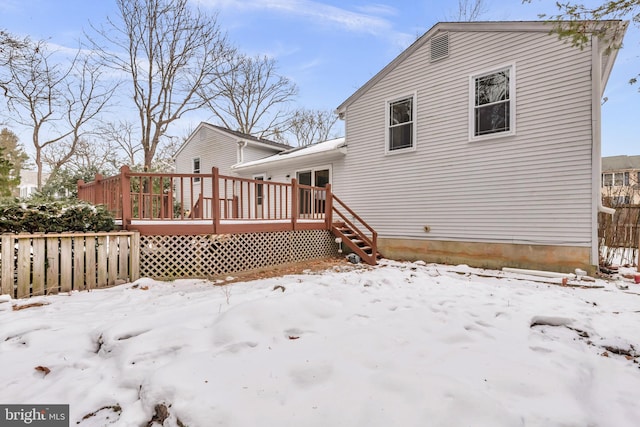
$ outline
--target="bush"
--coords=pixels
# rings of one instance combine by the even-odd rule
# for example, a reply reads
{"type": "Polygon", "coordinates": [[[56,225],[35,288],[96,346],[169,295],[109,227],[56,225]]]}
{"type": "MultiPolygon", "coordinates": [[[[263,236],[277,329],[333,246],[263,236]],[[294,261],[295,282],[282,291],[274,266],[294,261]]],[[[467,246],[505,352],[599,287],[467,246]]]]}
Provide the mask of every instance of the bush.
{"type": "Polygon", "coordinates": [[[13,202],[0,204],[0,233],[48,233],[112,231],[115,227],[114,218],[102,205],[97,207],[83,202],[66,203],[60,202],[26,203],[13,202]]]}

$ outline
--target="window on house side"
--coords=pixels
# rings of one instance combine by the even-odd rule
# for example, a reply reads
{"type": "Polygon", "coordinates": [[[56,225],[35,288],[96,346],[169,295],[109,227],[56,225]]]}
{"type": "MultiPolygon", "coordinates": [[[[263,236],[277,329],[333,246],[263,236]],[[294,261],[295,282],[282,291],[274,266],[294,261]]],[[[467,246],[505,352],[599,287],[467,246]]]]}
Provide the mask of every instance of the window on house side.
{"type": "Polygon", "coordinates": [[[507,132],[511,132],[513,128],[512,123],[512,76],[511,67],[494,72],[480,75],[472,77],[474,95],[473,118],[473,136],[478,137],[486,135],[507,132]]]}
{"type": "Polygon", "coordinates": [[[615,206],[628,205],[630,202],[630,197],[628,196],[616,196],[612,198],[612,205],[615,206]]]}
{"type": "MultiPolygon", "coordinates": [[[[193,161],[193,166],[192,170],[194,174],[199,174],[201,173],[200,162],[200,158],[194,158],[193,161]]],[[[195,177],[194,179],[194,183],[196,183],[200,182],[200,178],[199,177],[195,177]]]]}
{"type": "Polygon", "coordinates": [[[630,186],[630,172],[619,172],[617,173],[606,173],[602,174],[603,180],[603,187],[620,186],[630,186]]]}
{"type": "Polygon", "coordinates": [[[614,173],[613,176],[613,185],[616,186],[628,186],[629,184],[629,173],[627,172],[621,173],[623,172],[618,172],[620,173],[614,173]]]}
{"type": "Polygon", "coordinates": [[[388,151],[392,151],[404,149],[413,148],[414,143],[413,139],[414,123],[414,96],[388,103],[389,122],[388,125],[388,151]]]}

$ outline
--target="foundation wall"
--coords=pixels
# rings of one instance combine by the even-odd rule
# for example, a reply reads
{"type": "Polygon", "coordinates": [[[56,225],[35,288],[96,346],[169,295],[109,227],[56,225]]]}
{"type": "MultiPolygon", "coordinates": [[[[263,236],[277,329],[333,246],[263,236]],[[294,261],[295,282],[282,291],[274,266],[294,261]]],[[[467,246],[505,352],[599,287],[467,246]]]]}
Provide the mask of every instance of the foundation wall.
{"type": "Polygon", "coordinates": [[[590,264],[590,247],[532,245],[497,243],[461,242],[445,241],[434,241],[394,238],[378,238],[378,244],[379,252],[387,258],[399,260],[422,260],[426,262],[449,264],[453,265],[464,264],[474,267],[493,269],[500,269],[504,267],[544,270],[571,273],[577,268],[585,270],[590,274],[595,273],[595,266],[590,264]]]}

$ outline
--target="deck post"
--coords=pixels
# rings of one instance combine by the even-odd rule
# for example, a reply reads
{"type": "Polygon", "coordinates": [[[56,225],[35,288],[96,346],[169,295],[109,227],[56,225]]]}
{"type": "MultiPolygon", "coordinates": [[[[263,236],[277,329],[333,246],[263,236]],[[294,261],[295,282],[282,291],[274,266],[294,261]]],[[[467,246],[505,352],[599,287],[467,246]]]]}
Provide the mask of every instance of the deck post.
{"type": "Polygon", "coordinates": [[[95,174],[94,184],[94,204],[97,205],[103,205],[105,204],[104,195],[103,184],[102,179],[103,181],[103,175],[99,174],[95,174]]]}
{"type": "Polygon", "coordinates": [[[86,191],[83,186],[84,186],[85,182],[81,179],[80,178],[77,182],[77,190],[78,198],[79,200],[88,201],[87,197],[85,193],[86,191]]]}
{"type": "Polygon", "coordinates": [[[325,217],[326,229],[330,231],[333,223],[332,218],[332,210],[333,212],[332,206],[333,202],[332,197],[332,192],[331,185],[329,182],[325,187],[326,192],[325,193],[325,213],[324,211],[325,217]]]}
{"type": "Polygon", "coordinates": [[[291,205],[291,212],[292,230],[296,230],[297,226],[297,222],[299,214],[298,209],[299,211],[298,200],[299,194],[299,190],[298,183],[296,178],[292,178],[291,181],[292,188],[291,205]]]}
{"type": "Polygon", "coordinates": [[[128,230],[128,226],[130,225],[131,219],[132,210],[131,199],[130,178],[129,174],[130,170],[129,166],[123,165],[120,169],[120,184],[121,210],[120,214],[122,223],[122,230],[128,230]]]}
{"type": "Polygon", "coordinates": [[[213,234],[217,234],[217,231],[220,227],[220,199],[219,176],[219,171],[217,167],[212,167],[212,208],[213,230],[213,234]]]}

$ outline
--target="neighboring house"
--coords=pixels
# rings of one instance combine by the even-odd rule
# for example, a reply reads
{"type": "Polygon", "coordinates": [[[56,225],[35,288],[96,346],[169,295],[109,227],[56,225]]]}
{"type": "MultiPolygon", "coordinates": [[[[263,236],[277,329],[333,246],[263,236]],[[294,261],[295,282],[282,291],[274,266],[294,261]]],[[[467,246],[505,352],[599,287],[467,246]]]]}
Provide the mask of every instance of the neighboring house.
{"type": "MultiPolygon", "coordinates": [[[[217,167],[222,175],[232,175],[231,166],[235,164],[267,157],[291,148],[290,146],[262,139],[203,122],[196,129],[182,145],[174,155],[175,163],[175,169],[177,173],[211,173],[212,167],[217,167]]],[[[200,185],[199,181],[194,180],[194,187],[200,185]]],[[[184,189],[185,194],[189,194],[191,189],[184,189]]],[[[194,193],[198,193],[200,189],[194,188],[194,193]]]]}
{"type": "MultiPolygon", "coordinates": [[[[499,268],[503,266],[566,271],[581,268],[593,271],[598,262],[597,213],[604,210],[600,196],[601,170],[600,103],[617,51],[608,52],[604,43],[594,36],[582,50],[550,34],[550,24],[535,22],[438,23],[336,108],[345,123],[346,139],[334,140],[262,158],[240,158],[228,171],[246,177],[260,176],[280,182],[296,177],[302,183],[320,185],[330,181],[334,193],[378,232],[378,250],[386,257],[499,268]]],[[[616,34],[621,38],[628,23],[615,20],[616,34]]],[[[190,146],[187,161],[204,152],[190,146]]],[[[188,168],[177,166],[178,173],[188,168]]]]}
{"type": "MultiPolygon", "coordinates": [[[[25,170],[20,170],[20,183],[18,187],[19,191],[19,198],[27,198],[31,196],[37,192],[37,171],[25,170]]],[[[42,178],[45,183],[49,176],[50,175],[45,173],[42,178]]]]}
{"type": "Polygon", "coordinates": [[[633,156],[621,155],[620,156],[602,157],[602,182],[601,186],[603,201],[606,205],[614,207],[622,205],[640,205],[640,155],[633,156]]]}

